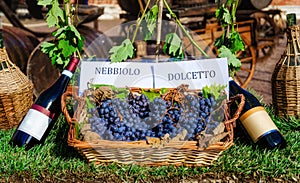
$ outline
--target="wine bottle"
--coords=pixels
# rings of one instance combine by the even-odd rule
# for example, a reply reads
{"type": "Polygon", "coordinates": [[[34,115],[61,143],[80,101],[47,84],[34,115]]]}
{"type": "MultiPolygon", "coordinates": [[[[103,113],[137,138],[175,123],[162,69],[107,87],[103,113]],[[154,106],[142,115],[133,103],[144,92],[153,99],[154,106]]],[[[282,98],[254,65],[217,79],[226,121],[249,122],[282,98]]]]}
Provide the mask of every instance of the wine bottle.
{"type": "Polygon", "coordinates": [[[23,119],[18,126],[10,141],[11,144],[16,146],[23,147],[27,150],[38,144],[44,142],[54,124],[58,117],[61,113],[61,95],[65,92],[71,78],[76,69],[80,59],[76,57],[72,57],[69,63],[62,73],[60,77],[47,89],[42,92],[35,101],[23,119]]]}
{"type": "Polygon", "coordinates": [[[246,133],[252,140],[257,145],[262,148],[273,149],[277,147],[282,148],[286,146],[286,142],[284,138],[264,108],[256,97],[248,91],[239,86],[234,80],[230,79],[229,84],[229,88],[230,96],[234,96],[238,94],[243,94],[245,97],[245,103],[243,109],[240,114],[239,121],[246,133]]]}

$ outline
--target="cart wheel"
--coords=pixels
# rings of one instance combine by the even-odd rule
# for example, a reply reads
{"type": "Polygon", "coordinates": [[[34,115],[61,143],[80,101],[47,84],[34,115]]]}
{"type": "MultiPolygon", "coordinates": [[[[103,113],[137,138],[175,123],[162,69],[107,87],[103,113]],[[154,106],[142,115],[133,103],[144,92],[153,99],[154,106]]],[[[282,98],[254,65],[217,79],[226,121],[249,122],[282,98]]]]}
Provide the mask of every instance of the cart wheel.
{"type": "Polygon", "coordinates": [[[278,42],[278,38],[277,33],[278,33],[278,29],[274,21],[267,13],[261,12],[256,12],[251,15],[251,16],[255,18],[257,23],[256,28],[257,51],[257,57],[261,59],[262,59],[267,56],[268,56],[272,53],[273,49],[277,43],[278,42]]]}
{"type": "Polygon", "coordinates": [[[241,85],[241,87],[245,88],[251,80],[253,76],[255,71],[256,61],[256,52],[252,45],[245,45],[245,49],[244,51],[240,51],[237,53],[237,57],[239,58],[241,62],[241,66],[240,70],[235,73],[234,80],[237,82],[241,85]]]}

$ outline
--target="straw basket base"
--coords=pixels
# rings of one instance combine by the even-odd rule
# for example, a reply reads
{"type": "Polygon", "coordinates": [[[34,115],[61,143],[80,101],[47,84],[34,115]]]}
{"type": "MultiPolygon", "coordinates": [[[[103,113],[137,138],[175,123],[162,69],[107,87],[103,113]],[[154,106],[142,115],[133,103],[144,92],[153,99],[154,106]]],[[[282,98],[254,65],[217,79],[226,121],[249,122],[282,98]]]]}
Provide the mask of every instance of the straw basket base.
{"type": "Polygon", "coordinates": [[[10,129],[18,125],[32,104],[33,102],[33,85],[30,80],[26,77],[18,67],[9,60],[7,53],[5,48],[0,48],[0,108],[0,129],[10,129]]]}
{"type": "Polygon", "coordinates": [[[205,149],[197,147],[197,142],[193,141],[178,141],[170,142],[166,144],[161,148],[153,147],[145,141],[127,142],[113,141],[101,140],[95,143],[87,143],[75,144],[71,145],[90,163],[100,164],[105,163],[111,163],[134,164],[152,166],[162,166],[167,165],[182,166],[180,165],[189,166],[205,166],[212,165],[214,161],[218,159],[221,153],[233,145],[233,141],[227,142],[220,142],[210,146],[210,147],[205,149]]]}
{"type": "Polygon", "coordinates": [[[33,102],[33,86],[30,90],[30,88],[20,91],[14,91],[16,92],[9,94],[11,95],[0,94],[0,129],[12,129],[12,128],[17,126],[22,119],[27,110],[30,108],[33,102]]]}
{"type": "Polygon", "coordinates": [[[277,65],[275,69],[275,71],[272,78],[272,97],[275,114],[284,117],[290,116],[299,118],[300,116],[300,92],[299,94],[300,88],[300,67],[294,67],[283,65],[277,65]]]}

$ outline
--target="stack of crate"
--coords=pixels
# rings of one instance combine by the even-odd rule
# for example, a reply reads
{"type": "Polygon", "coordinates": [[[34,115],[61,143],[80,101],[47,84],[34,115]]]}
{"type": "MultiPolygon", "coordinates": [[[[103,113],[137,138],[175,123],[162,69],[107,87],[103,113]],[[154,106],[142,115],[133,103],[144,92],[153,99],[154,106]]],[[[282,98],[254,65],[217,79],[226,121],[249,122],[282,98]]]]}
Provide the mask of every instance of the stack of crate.
{"type": "Polygon", "coordinates": [[[118,3],[118,0],[89,0],[89,5],[94,5],[102,7],[104,7],[104,14],[99,17],[99,19],[105,20],[118,19],[121,12],[122,11],[118,3]]]}

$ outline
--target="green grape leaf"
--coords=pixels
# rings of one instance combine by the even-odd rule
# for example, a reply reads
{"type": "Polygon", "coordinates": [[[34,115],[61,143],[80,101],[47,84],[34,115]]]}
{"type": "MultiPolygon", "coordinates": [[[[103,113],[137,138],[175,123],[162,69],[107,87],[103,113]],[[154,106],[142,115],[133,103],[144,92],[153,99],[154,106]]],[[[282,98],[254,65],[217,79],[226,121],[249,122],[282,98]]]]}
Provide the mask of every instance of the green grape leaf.
{"type": "Polygon", "coordinates": [[[125,39],[121,44],[120,46],[113,46],[109,51],[110,55],[111,54],[110,58],[111,62],[120,62],[125,61],[129,58],[133,58],[135,49],[133,45],[129,39],[125,39]]]}
{"type": "Polygon", "coordinates": [[[122,100],[125,100],[127,97],[129,93],[129,91],[125,88],[118,88],[117,91],[118,91],[116,95],[116,97],[122,100]]]}
{"type": "Polygon", "coordinates": [[[144,18],[146,22],[147,31],[144,39],[146,41],[150,39],[151,38],[156,27],[156,24],[158,16],[158,7],[159,6],[155,5],[150,9],[151,10],[147,12],[144,18]]]}
{"type": "Polygon", "coordinates": [[[45,6],[52,5],[52,1],[54,0],[38,0],[38,5],[45,6]]]}
{"type": "Polygon", "coordinates": [[[54,37],[58,37],[61,36],[62,32],[63,34],[67,29],[67,27],[65,26],[63,27],[62,27],[53,32],[52,34],[54,37]]]}
{"type": "Polygon", "coordinates": [[[215,43],[214,43],[217,48],[220,48],[223,44],[224,46],[224,41],[223,36],[219,36],[221,37],[216,38],[215,43]]]}
{"type": "Polygon", "coordinates": [[[48,25],[48,27],[52,27],[56,25],[56,21],[57,19],[53,16],[47,16],[46,21],[48,25]]]}
{"type": "Polygon", "coordinates": [[[182,42],[181,40],[176,33],[170,33],[166,35],[166,42],[163,47],[163,49],[164,53],[174,58],[180,58],[180,59],[184,58],[184,52],[182,46],[182,42]]]}
{"type": "Polygon", "coordinates": [[[203,97],[207,98],[211,95],[214,96],[215,100],[218,100],[222,92],[225,90],[226,86],[222,85],[217,85],[216,83],[214,84],[209,86],[207,85],[202,88],[203,96],[203,97]]]}
{"type": "Polygon", "coordinates": [[[222,25],[223,26],[227,26],[227,25],[232,23],[232,17],[229,10],[223,5],[221,7],[217,9],[215,14],[217,19],[218,19],[218,20],[222,25]]]}
{"type": "Polygon", "coordinates": [[[62,53],[64,57],[68,57],[72,55],[72,53],[76,51],[76,47],[75,47],[71,45],[70,44],[69,40],[67,40],[63,39],[59,41],[58,44],[58,48],[62,50],[62,53]]]}
{"type": "Polygon", "coordinates": [[[89,86],[89,88],[96,89],[102,86],[108,86],[112,88],[112,90],[116,90],[117,88],[115,86],[106,84],[95,84],[91,83],[89,86]]]}
{"type": "MultiPolygon", "coordinates": [[[[65,22],[64,12],[59,6],[59,2],[57,1],[52,1],[49,5],[53,5],[51,6],[47,6],[50,7],[47,14],[46,15],[46,20],[49,27],[53,27],[54,26],[59,27],[62,22],[65,22]]],[[[48,1],[42,1],[39,3],[48,3],[48,1]]]]}
{"type": "Polygon", "coordinates": [[[77,44],[78,46],[79,51],[82,51],[84,47],[84,43],[85,39],[84,36],[80,36],[82,37],[79,39],[77,44]]]}
{"type": "Polygon", "coordinates": [[[237,51],[244,50],[244,43],[239,33],[240,32],[234,31],[232,31],[229,35],[229,45],[228,45],[232,53],[236,53],[237,51]]]}
{"type": "Polygon", "coordinates": [[[56,45],[54,43],[44,42],[41,44],[41,51],[44,53],[49,54],[47,53],[52,53],[52,55],[55,48],[56,50],[56,45]]]}
{"type": "Polygon", "coordinates": [[[234,67],[235,68],[240,68],[241,66],[241,62],[237,57],[236,59],[236,55],[233,54],[230,49],[223,45],[224,46],[220,46],[222,47],[218,49],[219,54],[218,56],[222,58],[227,58],[229,67],[230,68],[234,67]]]}
{"type": "Polygon", "coordinates": [[[164,94],[168,92],[170,90],[166,88],[161,88],[160,90],[160,94],[164,94]]]}
{"type": "Polygon", "coordinates": [[[48,54],[50,58],[55,57],[54,59],[56,59],[56,55],[58,51],[59,53],[58,47],[57,49],[56,44],[54,49],[53,47],[52,51],[51,49],[48,54]]]}
{"type": "Polygon", "coordinates": [[[81,35],[78,31],[74,25],[69,25],[68,27],[70,30],[71,31],[74,33],[76,39],[81,40],[82,40],[82,36],[81,35]]]}
{"type": "Polygon", "coordinates": [[[58,52],[56,56],[57,57],[53,57],[51,58],[52,62],[53,65],[58,64],[59,65],[63,65],[64,63],[64,59],[62,59],[61,52],[58,52]]]}
{"type": "Polygon", "coordinates": [[[149,91],[145,91],[143,88],[142,90],[142,94],[144,94],[149,100],[149,101],[153,102],[154,99],[160,97],[160,93],[152,89],[148,90],[149,91]]]}
{"type": "Polygon", "coordinates": [[[96,105],[93,101],[92,103],[88,97],[86,97],[86,103],[87,109],[91,109],[96,107],[96,105]]]}

